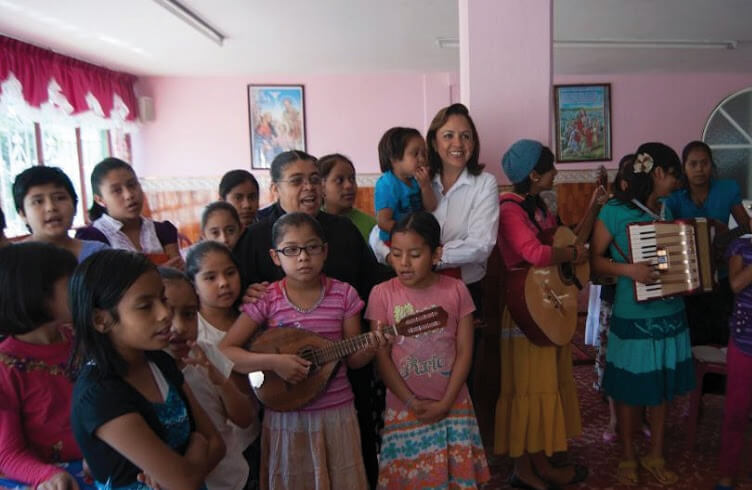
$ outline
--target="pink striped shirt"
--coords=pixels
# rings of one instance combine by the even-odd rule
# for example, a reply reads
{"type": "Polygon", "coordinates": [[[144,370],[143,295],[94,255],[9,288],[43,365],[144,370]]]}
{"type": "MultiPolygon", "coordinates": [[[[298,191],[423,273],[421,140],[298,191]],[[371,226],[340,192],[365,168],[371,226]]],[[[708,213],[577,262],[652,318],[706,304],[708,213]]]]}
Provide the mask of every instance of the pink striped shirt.
{"type": "MultiPolygon", "coordinates": [[[[322,282],[325,288],[324,297],[320,304],[312,310],[304,313],[296,310],[286,297],[284,290],[284,279],[269,286],[266,296],[260,302],[243,304],[242,311],[258,324],[273,328],[281,326],[293,326],[314,332],[334,342],[343,339],[343,321],[358,314],[364,305],[355,289],[348,284],[322,275],[322,282]]],[[[303,408],[300,411],[322,410],[345,404],[353,400],[353,395],[344,366],[340,366],[330,380],[325,391],[303,408]]]]}

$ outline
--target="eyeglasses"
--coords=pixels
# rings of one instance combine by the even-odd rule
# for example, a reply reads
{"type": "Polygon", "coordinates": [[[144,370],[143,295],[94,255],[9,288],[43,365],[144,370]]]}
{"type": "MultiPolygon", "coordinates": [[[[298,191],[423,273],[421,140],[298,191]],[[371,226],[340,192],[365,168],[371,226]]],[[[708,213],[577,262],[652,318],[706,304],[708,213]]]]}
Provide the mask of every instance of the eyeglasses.
{"type": "Polygon", "coordinates": [[[294,187],[300,187],[306,182],[313,186],[321,185],[322,180],[320,176],[316,174],[307,177],[301,176],[296,176],[292,178],[283,180],[279,180],[276,182],[285,182],[294,187]]]}
{"type": "Polygon", "coordinates": [[[290,257],[295,257],[300,255],[303,250],[309,255],[319,255],[323,253],[324,247],[324,242],[319,244],[313,244],[305,246],[291,246],[285,247],[281,249],[276,249],[275,251],[285,256],[290,257]]]}

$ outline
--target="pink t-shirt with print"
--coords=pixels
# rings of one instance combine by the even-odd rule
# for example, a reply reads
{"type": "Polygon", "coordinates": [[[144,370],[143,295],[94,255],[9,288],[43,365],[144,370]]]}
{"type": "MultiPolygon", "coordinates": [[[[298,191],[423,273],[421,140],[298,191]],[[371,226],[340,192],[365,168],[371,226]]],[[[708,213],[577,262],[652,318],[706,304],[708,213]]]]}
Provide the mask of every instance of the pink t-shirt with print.
{"type": "MultiPolygon", "coordinates": [[[[391,357],[398,371],[412,392],[421,398],[439,400],[443,397],[451,374],[456,355],[456,339],[459,320],[476,310],[466,285],[460,280],[440,274],[436,283],[426,289],[415,289],[407,288],[395,278],[375,286],[370,295],[365,315],[367,319],[393,325],[406,316],[436,306],[442,306],[449,316],[445,327],[411,337],[397,338],[391,349],[391,357]]],[[[389,390],[387,396],[387,408],[402,409],[405,405],[389,390]]]]}
{"type": "MultiPolygon", "coordinates": [[[[242,311],[258,324],[273,328],[281,326],[292,326],[312,331],[332,341],[343,340],[343,321],[358,314],[364,304],[353,287],[346,283],[322,276],[325,289],[324,297],[320,304],[309,312],[298,312],[288,300],[284,292],[284,279],[270,285],[264,298],[256,303],[243,305],[242,311]]],[[[346,373],[346,366],[339,366],[330,380],[324,392],[300,410],[307,411],[321,410],[342,405],[353,400],[353,394],[346,373]]]]}

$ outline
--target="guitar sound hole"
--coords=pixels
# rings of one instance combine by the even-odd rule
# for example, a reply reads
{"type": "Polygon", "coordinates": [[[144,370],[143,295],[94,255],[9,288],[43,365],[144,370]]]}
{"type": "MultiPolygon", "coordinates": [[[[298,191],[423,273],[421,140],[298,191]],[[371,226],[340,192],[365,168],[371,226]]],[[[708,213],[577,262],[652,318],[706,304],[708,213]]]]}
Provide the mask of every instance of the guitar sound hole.
{"type": "Polygon", "coordinates": [[[573,284],[575,276],[573,267],[571,263],[565,263],[560,265],[561,276],[563,281],[567,284],[573,284]]]}
{"type": "Polygon", "coordinates": [[[309,371],[309,375],[319,368],[315,358],[314,350],[310,347],[305,347],[299,351],[298,356],[306,360],[311,362],[311,366],[309,371]]]}

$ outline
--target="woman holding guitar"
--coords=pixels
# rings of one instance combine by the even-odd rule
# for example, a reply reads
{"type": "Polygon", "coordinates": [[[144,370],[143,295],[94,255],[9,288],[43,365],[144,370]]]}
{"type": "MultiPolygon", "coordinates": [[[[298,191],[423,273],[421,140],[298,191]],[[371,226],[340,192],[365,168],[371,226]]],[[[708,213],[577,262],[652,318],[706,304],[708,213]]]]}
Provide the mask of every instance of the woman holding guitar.
{"type": "MultiPolygon", "coordinates": [[[[555,452],[567,451],[567,439],[581,433],[581,423],[577,395],[572,373],[572,358],[570,346],[540,346],[528,339],[515,323],[507,307],[502,317],[501,351],[501,393],[496,407],[495,451],[500,454],[509,454],[514,461],[514,472],[510,480],[513,487],[542,489],[578,482],[586,478],[588,471],[584,466],[576,465],[554,467],[547,459],[555,452]]],[[[540,196],[540,192],[552,189],[556,172],[552,151],[537,141],[519,140],[511,146],[502,159],[504,173],[514,186],[514,192],[501,195],[498,243],[505,267],[509,269],[524,264],[538,266],[568,263],[580,264],[588,261],[588,249],[581,243],[568,247],[556,247],[544,244],[538,236],[543,232],[557,227],[557,217],[551,214],[540,196]]]]}

